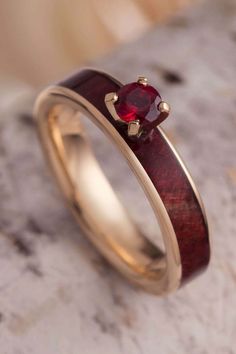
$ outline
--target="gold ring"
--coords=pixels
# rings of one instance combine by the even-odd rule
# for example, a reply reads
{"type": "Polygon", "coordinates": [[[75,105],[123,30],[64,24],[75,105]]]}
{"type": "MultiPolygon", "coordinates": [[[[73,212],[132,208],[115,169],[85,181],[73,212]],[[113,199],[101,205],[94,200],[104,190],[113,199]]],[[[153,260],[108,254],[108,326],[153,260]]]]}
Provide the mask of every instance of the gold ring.
{"type": "Polygon", "coordinates": [[[200,196],[190,175],[175,149],[159,125],[168,116],[170,109],[168,104],[162,100],[158,91],[148,84],[146,77],[139,77],[137,82],[124,85],[105,73],[90,69],[85,69],[56,85],[46,88],[39,96],[35,105],[35,114],[43,147],[57,180],[70,208],[87,236],[110,263],[132,282],[149,292],[161,295],[175,290],[201,271],[205,269],[209,262],[210,254],[209,235],[206,216],[200,196]],[[142,233],[133,222],[108,182],[94,156],[79,118],[80,112],[100,128],[116,146],[123,155],[141,185],[158,221],[165,247],[164,253],[142,233]]]}

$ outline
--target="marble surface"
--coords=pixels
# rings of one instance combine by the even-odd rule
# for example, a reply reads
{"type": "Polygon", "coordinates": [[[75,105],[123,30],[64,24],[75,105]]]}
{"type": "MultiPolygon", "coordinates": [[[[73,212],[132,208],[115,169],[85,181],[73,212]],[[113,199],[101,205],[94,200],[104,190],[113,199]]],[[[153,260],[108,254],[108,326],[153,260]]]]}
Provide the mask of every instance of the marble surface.
{"type": "MultiPolygon", "coordinates": [[[[131,81],[139,74],[145,74],[160,90],[172,107],[172,115],[164,125],[184,158],[201,192],[208,214],[211,228],[213,252],[211,265],[206,273],[174,294],[164,298],[157,298],[134,288],[110,268],[81,233],[65,206],[60,194],[54,185],[44,160],[31,115],[33,96],[27,86],[14,85],[14,96],[9,85],[9,93],[1,94],[1,100],[0,135],[0,354],[102,354],[106,353],[185,354],[229,354],[236,353],[236,263],[235,259],[236,205],[236,116],[235,112],[236,104],[236,5],[235,1],[203,1],[168,24],[157,28],[138,41],[122,48],[112,55],[93,64],[110,72],[125,82],[131,81]]],[[[148,218],[142,203],[137,202],[133,189],[122,183],[126,168],[121,164],[119,169],[107,151],[100,135],[94,135],[100,157],[107,167],[108,173],[115,186],[125,194],[134,215],[142,215],[144,223],[148,218]]],[[[150,236],[153,230],[150,226],[150,236]]]]}

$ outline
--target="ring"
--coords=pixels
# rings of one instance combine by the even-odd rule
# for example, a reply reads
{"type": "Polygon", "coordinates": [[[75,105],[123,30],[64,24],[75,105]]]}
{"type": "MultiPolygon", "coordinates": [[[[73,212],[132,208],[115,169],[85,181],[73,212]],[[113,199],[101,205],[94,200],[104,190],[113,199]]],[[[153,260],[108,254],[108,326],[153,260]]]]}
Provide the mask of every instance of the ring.
{"type": "Polygon", "coordinates": [[[118,81],[105,73],[90,69],[85,69],[55,85],[47,88],[37,97],[34,111],[42,144],[59,186],[83,231],[107,260],[133,283],[154,294],[163,295],[177,289],[205,269],[209,263],[210,253],[209,234],[206,215],[200,196],[190,175],[175,149],[159,125],[169,115],[170,107],[161,97],[158,91],[148,83],[146,77],[141,77],[135,82],[123,85],[118,81]],[[80,114],[91,120],[111,141],[122,154],[142,188],[157,219],[165,248],[164,252],[152,242],[140,231],[116,196],[95,158],[80,120],[80,114]]]}

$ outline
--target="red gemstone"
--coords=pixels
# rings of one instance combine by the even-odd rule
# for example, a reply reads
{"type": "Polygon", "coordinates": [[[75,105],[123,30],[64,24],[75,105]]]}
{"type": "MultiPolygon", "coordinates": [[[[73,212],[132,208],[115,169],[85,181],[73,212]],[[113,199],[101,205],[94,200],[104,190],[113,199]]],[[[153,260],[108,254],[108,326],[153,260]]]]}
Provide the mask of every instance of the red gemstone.
{"type": "Polygon", "coordinates": [[[153,126],[158,122],[158,117],[160,113],[158,109],[158,106],[161,101],[161,97],[157,90],[153,87],[149,85],[146,85],[136,82],[125,85],[119,89],[117,93],[118,99],[115,104],[115,108],[117,113],[121,120],[125,121],[127,123],[138,119],[140,122],[142,127],[150,125],[153,126]]]}

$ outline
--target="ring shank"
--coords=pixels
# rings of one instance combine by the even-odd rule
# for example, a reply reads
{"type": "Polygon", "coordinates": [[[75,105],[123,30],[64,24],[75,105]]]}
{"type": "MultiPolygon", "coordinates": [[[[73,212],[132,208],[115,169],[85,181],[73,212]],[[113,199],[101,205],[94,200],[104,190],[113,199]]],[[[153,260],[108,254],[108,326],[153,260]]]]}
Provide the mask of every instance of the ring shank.
{"type": "Polygon", "coordinates": [[[63,137],[68,174],[74,186],[76,203],[78,206],[75,211],[77,218],[83,218],[85,223],[96,239],[97,242],[108,245],[110,254],[112,251],[121,258],[123,262],[133,269],[136,273],[145,274],[146,277],[158,277],[157,271],[160,272],[164,265],[162,252],[160,251],[150,242],[140,232],[129,216],[128,212],[120,202],[96,160],[91,148],[84,136],[79,134],[75,135],[67,135],[63,137]],[[153,263],[157,269],[152,271],[153,263]]]}
{"type": "MultiPolygon", "coordinates": [[[[71,209],[86,234],[106,258],[131,281],[152,293],[161,294],[167,293],[179,287],[183,277],[183,260],[181,260],[181,248],[168,207],[164,204],[163,200],[145,167],[121,135],[97,107],[79,93],[64,87],[52,87],[47,89],[40,95],[36,104],[36,112],[41,139],[59,185],[68,202],[71,209]],[[164,254],[144,236],[131,219],[118,199],[102,171],[94,156],[80,121],[78,112],[86,116],[104,132],[117,147],[127,160],[129,165],[142,187],[152,207],[161,229],[166,253],[164,254]]],[[[166,146],[170,146],[167,138],[161,133],[166,146]]]]}

